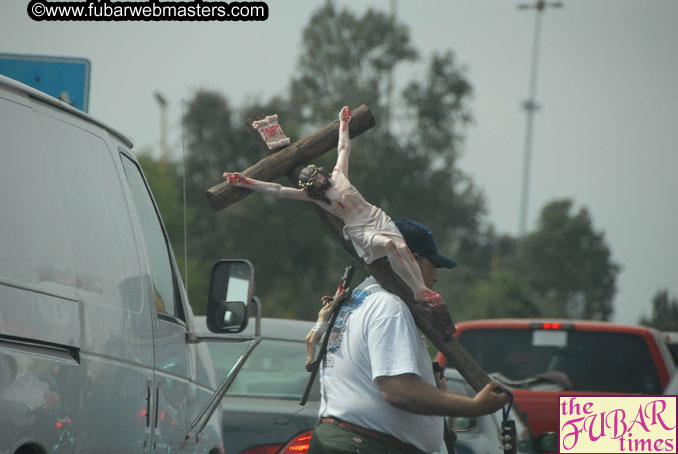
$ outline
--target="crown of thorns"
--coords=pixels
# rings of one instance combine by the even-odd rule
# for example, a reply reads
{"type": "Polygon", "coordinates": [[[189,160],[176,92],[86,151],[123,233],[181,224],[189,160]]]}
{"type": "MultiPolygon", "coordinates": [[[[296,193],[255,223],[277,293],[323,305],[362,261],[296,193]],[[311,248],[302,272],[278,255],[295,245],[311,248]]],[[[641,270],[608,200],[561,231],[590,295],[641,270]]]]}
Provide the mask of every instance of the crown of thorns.
{"type": "Polygon", "coordinates": [[[314,185],[320,172],[320,167],[314,164],[311,164],[302,169],[298,183],[298,186],[303,189],[305,189],[314,185]]]}

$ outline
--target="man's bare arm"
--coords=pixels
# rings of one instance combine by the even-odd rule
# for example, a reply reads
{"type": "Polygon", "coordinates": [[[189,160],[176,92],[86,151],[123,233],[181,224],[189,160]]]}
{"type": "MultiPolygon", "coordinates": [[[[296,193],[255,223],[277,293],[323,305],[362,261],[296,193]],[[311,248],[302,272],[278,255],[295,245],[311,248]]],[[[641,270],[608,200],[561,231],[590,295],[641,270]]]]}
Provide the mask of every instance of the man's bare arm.
{"type": "Polygon", "coordinates": [[[339,130],[339,137],[337,149],[338,151],[338,155],[335,169],[339,169],[344,175],[348,176],[348,171],[350,151],[351,147],[348,126],[352,116],[351,112],[348,106],[344,106],[339,114],[339,119],[340,123],[339,130]]]}
{"type": "Polygon", "coordinates": [[[501,408],[508,403],[508,397],[505,393],[497,394],[493,390],[500,385],[495,382],[488,383],[474,398],[442,391],[431,385],[415,374],[401,374],[403,375],[377,377],[376,382],[385,400],[398,409],[418,414],[430,415],[475,417],[491,413],[501,408]]]}
{"type": "Polygon", "coordinates": [[[223,176],[231,185],[248,189],[279,198],[290,198],[298,200],[303,200],[312,201],[312,200],[303,189],[288,187],[275,183],[266,182],[246,177],[240,173],[223,172],[223,176]]]}

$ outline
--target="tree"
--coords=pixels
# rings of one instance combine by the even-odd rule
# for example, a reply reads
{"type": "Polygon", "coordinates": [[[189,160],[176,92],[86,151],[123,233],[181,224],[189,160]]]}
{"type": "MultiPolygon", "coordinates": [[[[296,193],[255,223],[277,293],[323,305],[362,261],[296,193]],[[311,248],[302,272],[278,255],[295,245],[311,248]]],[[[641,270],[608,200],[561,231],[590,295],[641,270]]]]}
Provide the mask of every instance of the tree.
{"type": "MultiPolygon", "coordinates": [[[[339,12],[329,2],[315,13],[305,31],[298,75],[292,82],[291,104],[302,106],[302,120],[313,127],[335,117],[341,105],[369,104],[377,119],[377,126],[354,141],[351,162],[350,178],[367,200],[383,209],[394,218],[405,217],[422,220],[434,231],[441,246],[453,248],[461,237],[477,232],[484,209],[484,199],[468,177],[455,166],[459,151],[461,131],[471,120],[468,100],[472,92],[471,84],[457,64],[451,51],[432,55],[420,81],[408,83],[399,98],[403,100],[398,106],[389,104],[389,83],[398,64],[418,59],[418,52],[411,45],[407,28],[390,15],[369,10],[360,18],[345,10],[339,12]]],[[[332,162],[333,154],[324,162],[332,162]]]]}
{"type": "Polygon", "coordinates": [[[678,331],[678,297],[669,297],[668,289],[657,291],[652,300],[653,311],[650,319],[643,317],[639,320],[639,324],[652,327],[664,331],[678,331]]]}
{"type": "Polygon", "coordinates": [[[535,299],[534,293],[526,281],[516,274],[510,271],[499,271],[494,273],[487,279],[480,281],[471,288],[461,304],[454,306],[454,314],[458,321],[483,318],[522,317],[538,317],[542,315],[541,309],[535,299]]]}
{"type": "Polygon", "coordinates": [[[302,49],[299,60],[299,74],[291,83],[291,104],[299,107],[301,121],[307,125],[316,125],[319,120],[323,123],[329,118],[334,118],[343,105],[355,106],[361,104],[368,104],[378,119],[384,118],[387,107],[393,71],[399,63],[416,60],[418,53],[411,45],[408,28],[390,15],[370,9],[360,18],[347,10],[337,11],[330,1],[313,13],[302,35],[302,49]]]}
{"type": "MultiPolygon", "coordinates": [[[[460,152],[461,133],[471,120],[468,102],[473,88],[450,51],[433,54],[428,60],[420,79],[405,85],[398,104],[391,104],[390,83],[398,64],[417,59],[419,53],[411,45],[407,28],[397,22],[393,16],[370,10],[359,18],[346,10],[339,12],[329,2],[314,15],[304,33],[304,46],[297,76],[292,83],[292,104],[303,106],[300,117],[310,125],[318,126],[318,118],[335,118],[339,108],[345,104],[353,106],[365,103],[373,110],[377,119],[377,126],[352,142],[350,179],[368,201],[380,207],[394,219],[406,218],[420,220],[431,228],[441,249],[452,254],[461,244],[476,241],[485,212],[485,200],[471,179],[455,165],[460,152]]],[[[442,294],[450,297],[459,291],[451,286],[441,285],[442,294]]],[[[332,154],[320,163],[332,165],[336,155],[332,154]]]]}
{"type": "Polygon", "coordinates": [[[588,210],[581,208],[576,214],[572,214],[572,200],[559,200],[547,204],[541,211],[538,230],[529,234],[524,243],[523,255],[520,260],[522,269],[543,304],[543,315],[578,318],[608,320],[613,312],[613,299],[616,292],[616,277],[621,268],[611,259],[611,251],[606,243],[604,233],[594,230],[588,210]]]}
{"type": "Polygon", "coordinates": [[[173,162],[167,162],[165,166],[160,165],[159,161],[155,160],[149,153],[142,151],[137,158],[151,189],[165,226],[167,230],[171,244],[175,250],[179,250],[183,248],[183,218],[180,177],[177,163],[173,162]]]}
{"type": "Polygon", "coordinates": [[[195,312],[202,314],[206,308],[206,290],[208,285],[209,269],[203,262],[191,256],[187,259],[184,253],[184,209],[188,210],[186,219],[194,219],[192,206],[183,207],[183,200],[181,174],[178,163],[169,161],[163,165],[145,152],[141,152],[137,157],[153,194],[167,232],[176,259],[180,274],[189,294],[189,299],[195,312]]]}
{"type": "MultiPolygon", "coordinates": [[[[360,16],[327,2],[315,12],[304,31],[298,65],[288,93],[263,102],[234,109],[220,92],[199,91],[190,102],[183,120],[187,146],[186,177],[188,213],[189,291],[195,312],[202,313],[210,266],[221,257],[249,258],[257,271],[257,294],[263,299],[265,315],[313,319],[319,295],[331,293],[345,265],[358,263],[346,253],[308,206],[293,200],[276,200],[260,195],[251,196],[217,214],[208,205],[204,191],[221,180],[223,171],[243,170],[266,155],[243,120],[278,112],[285,131],[294,141],[335,119],[341,106],[367,104],[377,119],[378,125],[352,142],[350,180],[367,200],[383,209],[394,219],[407,218],[419,220],[430,226],[442,251],[457,258],[461,265],[453,272],[442,274],[438,289],[450,304],[454,318],[501,316],[553,316],[610,319],[619,266],[613,262],[603,233],[595,231],[586,208],[573,215],[571,200],[554,201],[543,208],[538,229],[523,240],[497,234],[484,218],[486,210],[483,194],[468,175],[456,166],[465,128],[473,120],[468,102],[473,89],[451,51],[436,52],[426,59],[426,67],[417,80],[405,85],[399,96],[392,96],[395,70],[400,63],[419,60],[419,53],[411,43],[407,27],[388,14],[370,10],[360,16]]],[[[179,196],[163,184],[165,176],[159,175],[159,201],[173,244],[182,263],[175,205],[164,202],[179,196]]],[[[337,155],[331,152],[317,160],[319,164],[331,168],[337,155]]],[[[171,178],[180,177],[177,169],[171,169],[171,178]]],[[[364,272],[359,266],[356,282],[364,272]]]]}
{"type": "MultiPolygon", "coordinates": [[[[403,116],[398,131],[385,119],[398,117],[388,100],[393,72],[399,63],[417,58],[417,52],[410,43],[408,29],[389,15],[370,10],[360,17],[346,10],[339,12],[328,2],[314,14],[305,30],[297,74],[291,83],[289,96],[234,110],[220,93],[200,91],[191,101],[184,119],[188,155],[186,163],[188,199],[194,214],[189,223],[189,251],[207,267],[220,257],[247,257],[254,263],[257,271],[257,294],[263,299],[266,315],[305,318],[314,318],[318,296],[332,292],[345,266],[356,261],[347,255],[308,206],[294,200],[275,200],[255,194],[217,214],[207,206],[204,190],[222,180],[222,171],[243,170],[263,156],[264,152],[246,130],[243,119],[256,112],[260,115],[278,113],[286,133],[294,139],[300,138],[335,119],[341,106],[367,104],[377,117],[377,126],[354,141],[351,162],[350,179],[366,199],[383,209],[395,219],[406,217],[420,220],[433,228],[441,249],[448,251],[463,238],[474,239],[484,208],[484,200],[469,178],[455,167],[461,129],[471,119],[466,103],[472,89],[450,52],[431,57],[426,78],[407,86],[403,95],[403,116]]],[[[337,155],[331,152],[318,163],[331,168],[337,155]]]]}
{"type": "MultiPolygon", "coordinates": [[[[193,208],[194,215],[189,222],[189,248],[191,255],[201,263],[200,276],[207,276],[213,263],[224,257],[247,258],[253,262],[257,277],[257,293],[264,302],[264,315],[269,316],[294,317],[313,316],[303,306],[318,303],[310,298],[329,292],[338,280],[329,269],[325,254],[333,239],[326,234],[312,211],[298,202],[290,200],[277,200],[259,195],[248,197],[225,210],[216,212],[208,205],[204,190],[222,180],[223,171],[243,170],[267,154],[253,138],[245,121],[248,114],[231,109],[225,97],[219,93],[200,91],[189,103],[184,121],[188,152],[186,161],[188,202],[193,208]]],[[[277,106],[250,106],[245,111],[277,112],[284,118],[289,118],[277,106]]],[[[290,122],[282,122],[286,132],[293,135],[294,117],[290,122]]],[[[202,300],[207,293],[206,282],[198,289],[202,300]]],[[[347,263],[343,262],[336,274],[340,275],[347,263]]],[[[279,101],[275,105],[287,105],[279,101]]]]}

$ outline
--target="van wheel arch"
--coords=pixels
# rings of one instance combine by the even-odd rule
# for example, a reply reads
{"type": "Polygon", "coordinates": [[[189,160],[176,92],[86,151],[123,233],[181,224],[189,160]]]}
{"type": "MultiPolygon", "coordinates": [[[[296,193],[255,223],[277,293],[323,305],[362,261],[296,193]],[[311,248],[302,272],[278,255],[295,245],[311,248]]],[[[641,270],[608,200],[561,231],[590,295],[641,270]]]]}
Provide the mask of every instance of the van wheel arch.
{"type": "Polygon", "coordinates": [[[47,454],[45,448],[40,445],[36,443],[28,443],[21,446],[16,450],[15,449],[14,454],[47,454]]]}

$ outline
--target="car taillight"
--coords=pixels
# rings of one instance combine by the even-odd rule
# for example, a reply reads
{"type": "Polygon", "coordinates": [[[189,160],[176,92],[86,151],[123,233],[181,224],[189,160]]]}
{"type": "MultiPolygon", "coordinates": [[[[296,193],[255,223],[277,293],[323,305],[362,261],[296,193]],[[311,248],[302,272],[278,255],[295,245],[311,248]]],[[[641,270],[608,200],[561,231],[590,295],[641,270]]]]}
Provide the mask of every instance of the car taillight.
{"type": "Polygon", "coordinates": [[[312,430],[308,430],[299,434],[287,443],[284,447],[278,454],[306,454],[310,447],[310,443],[312,436],[312,430]]]}
{"type": "Polygon", "coordinates": [[[280,449],[283,445],[281,444],[269,444],[265,445],[257,445],[251,446],[240,452],[240,454],[274,454],[278,453],[280,449]]]}
{"type": "Polygon", "coordinates": [[[574,328],[573,324],[569,323],[551,322],[534,322],[530,324],[530,329],[554,330],[570,330],[574,328]]]}
{"type": "Polygon", "coordinates": [[[562,324],[560,323],[543,323],[542,325],[542,329],[556,329],[554,330],[562,329],[562,324]]]}

